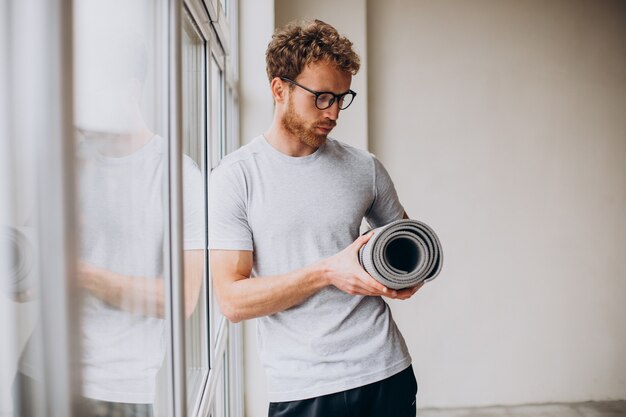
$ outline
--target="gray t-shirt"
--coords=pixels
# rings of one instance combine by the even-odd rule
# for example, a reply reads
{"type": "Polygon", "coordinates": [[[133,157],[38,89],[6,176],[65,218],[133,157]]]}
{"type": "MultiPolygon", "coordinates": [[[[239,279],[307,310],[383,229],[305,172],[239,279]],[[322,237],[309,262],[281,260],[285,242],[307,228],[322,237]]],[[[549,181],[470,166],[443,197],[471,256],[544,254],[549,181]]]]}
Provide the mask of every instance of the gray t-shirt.
{"type": "MultiPolygon", "coordinates": [[[[249,250],[254,252],[252,278],[287,273],[333,255],[350,245],[359,235],[359,230],[363,217],[374,228],[402,218],[404,211],[388,174],[382,165],[373,155],[330,138],[313,154],[303,157],[290,157],[273,148],[262,135],[250,143],[225,157],[211,175],[211,195],[209,201],[209,249],[249,250]]],[[[393,320],[389,307],[381,297],[352,296],[330,285],[298,305],[258,320],[257,336],[260,353],[267,374],[270,402],[294,401],[346,390],[382,380],[408,367],[412,363],[404,340],[393,320]]]]}

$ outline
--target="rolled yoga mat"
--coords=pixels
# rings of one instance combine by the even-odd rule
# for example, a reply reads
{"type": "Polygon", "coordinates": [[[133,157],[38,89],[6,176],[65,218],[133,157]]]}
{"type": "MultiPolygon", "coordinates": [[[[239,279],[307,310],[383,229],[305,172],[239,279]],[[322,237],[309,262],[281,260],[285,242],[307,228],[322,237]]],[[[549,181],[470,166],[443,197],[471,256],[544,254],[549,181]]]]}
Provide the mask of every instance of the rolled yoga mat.
{"type": "Polygon", "coordinates": [[[427,282],[435,278],[439,273],[442,266],[443,256],[440,242],[437,236],[429,226],[417,220],[401,219],[373,230],[375,235],[359,250],[359,260],[362,267],[376,280],[391,289],[400,289],[414,286],[422,282],[427,282]]]}

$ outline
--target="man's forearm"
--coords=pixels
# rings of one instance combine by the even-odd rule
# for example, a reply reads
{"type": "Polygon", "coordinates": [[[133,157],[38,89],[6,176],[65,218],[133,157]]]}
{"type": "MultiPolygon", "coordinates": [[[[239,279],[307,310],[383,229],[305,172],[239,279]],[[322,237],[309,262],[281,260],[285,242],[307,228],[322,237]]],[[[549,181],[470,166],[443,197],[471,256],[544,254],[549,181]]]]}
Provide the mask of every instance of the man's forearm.
{"type": "Polygon", "coordinates": [[[390,290],[372,278],[358,263],[358,251],[373,235],[373,231],[357,238],[354,242],[335,255],[320,260],[313,264],[291,272],[279,275],[250,278],[253,264],[253,255],[252,251],[234,250],[211,250],[211,264],[214,287],[223,313],[230,321],[237,322],[251,318],[273,314],[285,310],[301,303],[309,297],[327,286],[333,286],[347,294],[361,296],[396,296],[395,291],[390,290]]]}
{"type": "Polygon", "coordinates": [[[227,284],[223,290],[220,304],[222,311],[230,321],[235,322],[272,314],[282,311],[299,304],[323,288],[329,285],[324,268],[317,264],[284,274],[272,276],[249,278],[244,278],[227,284]]]}

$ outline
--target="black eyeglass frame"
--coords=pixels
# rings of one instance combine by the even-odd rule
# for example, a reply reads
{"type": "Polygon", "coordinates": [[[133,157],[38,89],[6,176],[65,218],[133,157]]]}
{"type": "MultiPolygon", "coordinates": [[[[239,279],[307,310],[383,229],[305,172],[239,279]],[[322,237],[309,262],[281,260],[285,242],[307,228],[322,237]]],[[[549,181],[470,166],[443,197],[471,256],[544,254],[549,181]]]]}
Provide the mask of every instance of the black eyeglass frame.
{"type": "Polygon", "coordinates": [[[315,95],[315,106],[320,110],[325,110],[331,107],[337,101],[340,110],[344,110],[350,106],[354,100],[357,94],[356,92],[350,89],[346,93],[337,94],[327,91],[322,91],[320,92],[312,90],[288,78],[284,77],[278,77],[282,80],[288,82],[305,90],[315,95]],[[334,96],[329,102],[328,106],[324,107],[320,107],[318,104],[318,100],[320,96],[326,94],[334,96]],[[343,108],[339,105],[341,101],[346,95],[351,95],[352,97],[351,101],[343,108]]]}

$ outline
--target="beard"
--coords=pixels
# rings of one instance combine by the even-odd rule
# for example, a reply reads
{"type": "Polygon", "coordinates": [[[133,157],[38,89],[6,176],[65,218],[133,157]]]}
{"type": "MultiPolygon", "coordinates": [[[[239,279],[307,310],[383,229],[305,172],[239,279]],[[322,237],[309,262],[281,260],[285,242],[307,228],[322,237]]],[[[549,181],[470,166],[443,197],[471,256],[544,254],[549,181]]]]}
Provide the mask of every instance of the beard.
{"type": "Polygon", "coordinates": [[[308,124],[296,113],[291,98],[288,98],[287,110],[281,121],[282,126],[291,134],[298,138],[301,143],[314,148],[319,148],[325,141],[328,135],[329,134],[320,134],[315,132],[316,126],[335,126],[335,122],[327,119],[308,124]]]}

